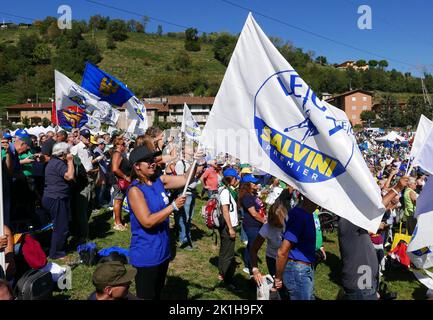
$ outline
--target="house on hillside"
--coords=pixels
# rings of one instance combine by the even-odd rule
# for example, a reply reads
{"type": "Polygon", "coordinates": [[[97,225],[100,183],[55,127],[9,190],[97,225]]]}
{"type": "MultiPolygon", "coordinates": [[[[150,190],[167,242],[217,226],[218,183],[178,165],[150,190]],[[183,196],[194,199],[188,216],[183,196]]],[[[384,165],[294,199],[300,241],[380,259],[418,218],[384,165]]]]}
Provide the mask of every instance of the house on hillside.
{"type": "Polygon", "coordinates": [[[215,99],[215,97],[203,97],[181,96],[166,96],[167,101],[167,105],[169,109],[169,117],[167,121],[177,123],[180,125],[182,122],[184,103],[186,103],[195,119],[200,126],[204,126],[206,122],[215,99]]]}
{"type": "Polygon", "coordinates": [[[39,103],[35,104],[31,103],[27,103],[25,104],[21,104],[9,106],[6,107],[6,119],[9,121],[17,123],[17,122],[21,122],[22,119],[27,117],[30,121],[30,125],[37,125],[42,122],[42,118],[46,118],[51,121],[52,105],[51,103],[39,103]]]}
{"type": "Polygon", "coordinates": [[[32,24],[20,23],[18,26],[19,29],[28,29],[33,26],[32,25],[32,24]]]}
{"type": "Polygon", "coordinates": [[[339,69],[346,70],[344,69],[352,68],[355,70],[360,70],[364,71],[369,69],[369,68],[368,64],[364,66],[360,67],[357,66],[355,61],[351,60],[349,60],[337,65],[336,68],[339,69]]]}
{"type": "Polygon", "coordinates": [[[344,111],[349,119],[353,125],[362,124],[360,116],[363,111],[368,111],[372,110],[373,104],[373,94],[370,92],[365,90],[357,89],[340,94],[325,100],[330,104],[344,111]]]}

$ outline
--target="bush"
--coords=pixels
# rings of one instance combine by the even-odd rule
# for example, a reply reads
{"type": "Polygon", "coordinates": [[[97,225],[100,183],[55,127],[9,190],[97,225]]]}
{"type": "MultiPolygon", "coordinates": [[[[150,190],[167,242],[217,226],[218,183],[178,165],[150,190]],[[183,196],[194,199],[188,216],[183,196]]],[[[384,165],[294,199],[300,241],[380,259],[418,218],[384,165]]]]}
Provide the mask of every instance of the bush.
{"type": "Polygon", "coordinates": [[[185,32],[185,49],[188,51],[194,51],[192,52],[200,51],[201,49],[200,39],[199,38],[197,34],[199,34],[198,33],[197,29],[193,28],[188,28],[185,32]]]}
{"type": "Polygon", "coordinates": [[[114,41],[123,41],[127,39],[128,38],[127,33],[127,28],[126,24],[123,20],[117,19],[116,19],[109,22],[107,30],[108,35],[111,36],[114,41]]]}
{"type": "Polygon", "coordinates": [[[113,39],[110,35],[107,35],[106,44],[107,49],[112,50],[116,49],[116,45],[114,40],[113,39]]]}
{"type": "Polygon", "coordinates": [[[179,51],[174,58],[172,63],[174,68],[179,71],[187,71],[191,68],[192,64],[191,58],[190,58],[189,54],[185,51],[179,51]]]}
{"type": "Polygon", "coordinates": [[[231,35],[227,33],[224,33],[218,37],[215,41],[213,45],[213,50],[215,59],[216,59],[226,66],[228,66],[230,59],[235,47],[236,43],[236,37],[231,35]]]}

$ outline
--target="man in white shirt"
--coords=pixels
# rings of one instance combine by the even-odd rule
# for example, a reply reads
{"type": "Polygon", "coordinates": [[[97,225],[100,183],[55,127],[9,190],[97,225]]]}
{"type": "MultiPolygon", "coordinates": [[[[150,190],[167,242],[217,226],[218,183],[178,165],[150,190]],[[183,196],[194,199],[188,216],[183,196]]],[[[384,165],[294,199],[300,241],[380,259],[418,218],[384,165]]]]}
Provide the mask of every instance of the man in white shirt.
{"type": "Polygon", "coordinates": [[[218,192],[220,196],[220,202],[223,219],[221,219],[222,224],[218,230],[220,234],[221,244],[219,255],[218,267],[219,271],[219,277],[230,290],[238,291],[238,287],[233,281],[233,277],[236,268],[235,259],[235,245],[236,233],[235,229],[238,224],[238,211],[233,189],[237,186],[240,180],[236,170],[232,168],[228,168],[223,173],[223,177],[222,181],[223,185],[219,188],[218,192]]]}
{"type": "Polygon", "coordinates": [[[95,182],[96,175],[98,168],[94,169],[93,166],[99,159],[92,160],[92,154],[90,150],[90,139],[91,133],[87,128],[80,131],[81,140],[78,144],[71,148],[71,154],[74,155],[74,162],[77,166],[77,157],[85,169],[87,176],[85,177],[80,177],[82,182],[84,183],[76,184],[76,188],[73,189],[71,203],[71,208],[73,225],[75,225],[74,232],[78,239],[79,244],[86,242],[89,234],[88,221],[91,210],[90,202],[94,196],[95,182]]]}

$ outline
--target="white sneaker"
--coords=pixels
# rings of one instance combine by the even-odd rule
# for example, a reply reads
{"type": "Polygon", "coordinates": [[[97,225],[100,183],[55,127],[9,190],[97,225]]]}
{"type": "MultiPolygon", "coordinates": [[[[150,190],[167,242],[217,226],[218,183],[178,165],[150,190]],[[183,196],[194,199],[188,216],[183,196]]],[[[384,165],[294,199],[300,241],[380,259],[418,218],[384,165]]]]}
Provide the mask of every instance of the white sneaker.
{"type": "Polygon", "coordinates": [[[250,275],[250,273],[249,269],[245,267],[245,268],[242,269],[243,272],[249,275],[250,275]]]}

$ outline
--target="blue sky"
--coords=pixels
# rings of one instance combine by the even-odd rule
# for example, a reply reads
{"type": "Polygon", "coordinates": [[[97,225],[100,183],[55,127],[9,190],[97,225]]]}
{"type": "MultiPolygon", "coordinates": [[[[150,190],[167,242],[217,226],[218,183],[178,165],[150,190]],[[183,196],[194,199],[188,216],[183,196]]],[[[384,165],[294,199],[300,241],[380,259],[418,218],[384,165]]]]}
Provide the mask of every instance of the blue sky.
{"type": "MultiPolygon", "coordinates": [[[[433,40],[431,36],[433,31],[433,1],[429,0],[319,0],[229,0],[236,4],[273,18],[269,19],[255,13],[255,18],[268,36],[276,36],[292,42],[295,46],[314,51],[316,55],[325,55],[331,63],[362,59],[368,60],[373,59],[380,60],[384,58],[325,40],[275,21],[275,19],[337,41],[386,57],[389,62],[389,69],[394,68],[401,71],[419,74],[414,67],[418,65],[427,65],[428,72],[433,73],[433,40]],[[360,30],[357,25],[360,16],[357,12],[359,6],[364,4],[369,5],[372,11],[372,30],[360,30]],[[399,62],[407,62],[410,66],[399,62]]],[[[56,16],[59,5],[66,4],[71,6],[73,19],[88,19],[91,15],[100,14],[113,18],[140,19],[139,15],[145,15],[183,26],[194,27],[202,32],[225,31],[236,33],[240,32],[247,16],[248,11],[219,0],[148,0],[144,1],[134,0],[94,0],[94,1],[136,13],[136,15],[106,7],[84,0],[45,0],[41,1],[27,0],[1,0],[0,21],[28,22],[24,17],[40,19],[48,15],[56,16]],[[5,13],[21,16],[22,18],[10,16],[5,13]]],[[[156,31],[157,25],[162,24],[164,32],[173,31],[180,31],[184,29],[165,23],[150,19],[147,29],[151,32],[156,31]]]]}

